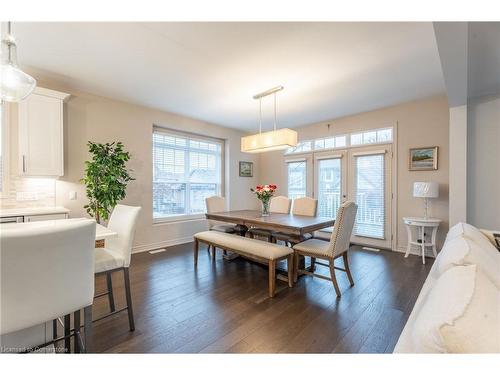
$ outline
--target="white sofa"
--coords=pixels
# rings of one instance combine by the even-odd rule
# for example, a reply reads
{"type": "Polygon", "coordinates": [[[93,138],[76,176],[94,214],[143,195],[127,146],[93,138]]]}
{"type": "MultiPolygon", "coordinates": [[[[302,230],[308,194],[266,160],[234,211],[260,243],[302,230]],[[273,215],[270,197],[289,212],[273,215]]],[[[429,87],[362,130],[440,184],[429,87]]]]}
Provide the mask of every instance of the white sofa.
{"type": "Polygon", "coordinates": [[[492,243],[488,235],[469,224],[459,223],[450,229],[443,248],[437,257],[425,282],[393,353],[500,353],[500,253],[492,243]]]}

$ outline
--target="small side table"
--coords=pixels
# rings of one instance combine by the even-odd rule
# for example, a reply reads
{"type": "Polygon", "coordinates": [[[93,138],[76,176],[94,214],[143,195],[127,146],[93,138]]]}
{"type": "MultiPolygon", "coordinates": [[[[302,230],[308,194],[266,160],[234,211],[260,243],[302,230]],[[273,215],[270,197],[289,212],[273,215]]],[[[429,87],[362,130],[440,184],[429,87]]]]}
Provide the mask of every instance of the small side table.
{"type": "Polygon", "coordinates": [[[422,261],[425,265],[425,247],[432,247],[432,250],[435,257],[437,256],[436,244],[436,240],[437,230],[442,220],[438,219],[431,218],[415,217],[404,217],[403,220],[406,225],[408,236],[408,242],[407,249],[405,255],[405,259],[409,255],[412,245],[420,247],[422,255],[422,261]],[[426,228],[432,228],[431,241],[426,243],[425,239],[425,232],[426,228]],[[416,240],[413,236],[413,232],[410,227],[417,227],[418,237],[416,240]],[[417,240],[420,239],[420,242],[417,240]]]}

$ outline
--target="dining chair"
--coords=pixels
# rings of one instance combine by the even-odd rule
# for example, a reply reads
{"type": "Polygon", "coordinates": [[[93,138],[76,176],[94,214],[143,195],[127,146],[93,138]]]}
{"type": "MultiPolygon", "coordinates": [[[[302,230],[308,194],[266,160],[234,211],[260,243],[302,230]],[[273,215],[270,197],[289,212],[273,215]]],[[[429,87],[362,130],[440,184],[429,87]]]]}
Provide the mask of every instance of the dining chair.
{"type": "MultiPolygon", "coordinates": [[[[291,205],[292,200],[285,196],[277,196],[270,199],[270,213],[288,214],[290,213],[291,205]]],[[[255,236],[264,237],[269,243],[272,239],[273,231],[257,227],[253,227],[248,230],[247,233],[250,238],[254,238],[255,236]]]]}
{"type": "Polygon", "coordinates": [[[19,348],[18,340],[24,340],[22,351],[28,352],[64,340],[66,352],[70,352],[70,340],[73,336],[75,352],[89,351],[92,322],[92,307],[94,291],[94,250],[96,225],[94,220],[86,220],[52,223],[45,225],[18,224],[1,226],[0,258],[0,271],[1,275],[0,290],[0,332],[3,350],[14,345],[19,348]],[[64,336],[57,338],[57,328],[50,341],[46,341],[44,324],[65,316],[64,336]],[[81,309],[84,309],[84,325],[85,341],[81,338],[81,309]],[[74,314],[74,326],[71,331],[70,316],[74,314]],[[39,334],[27,338],[26,331],[39,334]]]}
{"type": "Polygon", "coordinates": [[[348,252],[350,245],[350,240],[354,224],[358,205],[351,201],[347,201],[342,204],[338,210],[332,234],[329,242],[319,239],[313,238],[295,245],[293,247],[295,255],[295,265],[294,280],[296,281],[299,273],[306,274],[332,281],[337,295],[339,298],[341,294],[335,275],[335,270],[340,270],[346,272],[348,278],[351,286],[355,285],[350,270],[348,258],[348,252]],[[298,260],[299,256],[307,256],[311,257],[311,272],[298,269],[298,260]],[[314,268],[315,264],[328,266],[330,271],[330,278],[314,273],[314,268]],[[341,256],[343,257],[344,269],[334,265],[334,260],[341,256]],[[316,258],[328,261],[328,263],[324,263],[316,262],[316,258]]]}
{"type": "Polygon", "coordinates": [[[130,286],[129,268],[131,260],[131,254],[136,224],[141,207],[135,207],[118,204],[115,207],[109,220],[108,228],[117,233],[117,236],[106,239],[105,248],[95,248],[95,276],[106,275],[107,290],[103,293],[97,294],[94,298],[102,297],[107,295],[110,308],[110,312],[94,320],[97,321],[126,310],[128,311],[129,327],[130,331],[134,331],[135,327],[130,286]],[[126,306],[118,310],[115,308],[112,280],[112,274],[118,271],[123,271],[126,302],[126,306]]]}
{"type": "MultiPolygon", "coordinates": [[[[224,197],[216,196],[212,196],[205,199],[207,213],[211,213],[220,212],[226,211],[226,205],[224,197]]],[[[213,230],[221,232],[230,233],[235,233],[236,229],[234,224],[230,224],[214,220],[208,220],[209,230],[213,230]]]]}
{"type": "MultiPolygon", "coordinates": [[[[318,200],[308,197],[301,197],[293,200],[292,214],[295,215],[312,217],[316,216],[317,212],[317,208],[318,200]]],[[[293,236],[289,234],[285,233],[277,232],[272,232],[272,242],[276,242],[278,240],[284,241],[288,245],[292,246],[292,245],[312,238],[312,234],[307,233],[301,236],[293,236]]]]}

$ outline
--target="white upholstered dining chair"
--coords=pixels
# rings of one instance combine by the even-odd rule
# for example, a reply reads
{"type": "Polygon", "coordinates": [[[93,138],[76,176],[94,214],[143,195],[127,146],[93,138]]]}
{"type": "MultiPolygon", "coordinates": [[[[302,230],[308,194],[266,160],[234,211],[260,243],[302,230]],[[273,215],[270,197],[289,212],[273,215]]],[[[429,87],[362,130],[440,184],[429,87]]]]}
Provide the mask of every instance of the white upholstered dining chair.
{"type": "MultiPolygon", "coordinates": [[[[205,199],[207,213],[211,213],[220,212],[226,211],[226,203],[224,197],[216,196],[212,196],[205,199]]],[[[230,224],[214,220],[208,220],[209,230],[213,230],[221,232],[230,233],[235,233],[236,229],[234,224],[230,224]]]]}
{"type": "MultiPolygon", "coordinates": [[[[277,196],[271,198],[270,203],[270,210],[269,208],[270,213],[286,214],[290,214],[291,204],[292,200],[285,196],[277,196]]],[[[265,229],[256,227],[250,228],[247,232],[249,237],[253,238],[257,236],[266,238],[268,242],[271,241],[273,232],[270,230],[265,229]]]]}
{"type": "Polygon", "coordinates": [[[348,278],[351,286],[355,285],[350,271],[348,257],[348,252],[350,245],[350,240],[355,220],[357,209],[357,205],[351,201],[347,201],[342,204],[338,210],[332,234],[329,242],[314,238],[308,240],[297,244],[293,246],[295,254],[295,266],[294,279],[297,280],[298,272],[326,279],[331,280],[334,286],[337,296],[342,296],[335,275],[335,270],[340,270],[346,272],[348,278]],[[328,261],[328,264],[318,263],[316,264],[325,265],[329,267],[331,279],[322,275],[314,274],[314,268],[316,258],[328,261]],[[311,257],[311,268],[312,272],[298,269],[298,259],[299,255],[311,257]],[[334,267],[334,259],[343,256],[344,268],[334,267]]]}
{"type": "Polygon", "coordinates": [[[130,331],[134,331],[135,327],[130,286],[129,268],[131,260],[131,254],[135,232],[136,224],[141,207],[135,207],[118,204],[115,207],[109,220],[108,228],[117,233],[117,236],[106,239],[105,248],[95,248],[95,275],[105,275],[107,283],[107,291],[103,293],[96,295],[95,298],[107,295],[110,307],[110,313],[96,319],[94,321],[102,319],[125,310],[128,310],[129,325],[130,331]],[[126,306],[120,310],[116,310],[114,300],[112,281],[112,273],[118,271],[123,271],[125,288],[126,306]]]}
{"type": "MultiPolygon", "coordinates": [[[[308,197],[301,197],[293,200],[292,214],[296,215],[312,217],[316,216],[317,212],[317,208],[318,200],[308,197]]],[[[272,241],[275,242],[278,240],[284,241],[286,243],[292,245],[312,238],[312,234],[308,233],[300,237],[292,236],[288,234],[279,232],[272,232],[272,241]]]]}
{"type": "Polygon", "coordinates": [[[66,221],[62,220],[57,222],[7,225],[1,227],[0,246],[0,332],[3,349],[17,343],[16,347],[20,346],[17,340],[24,340],[23,346],[29,351],[36,347],[42,347],[64,339],[68,351],[71,335],[75,338],[75,351],[84,351],[90,347],[91,313],[94,291],[94,268],[95,220],[66,221]],[[46,342],[45,327],[36,329],[41,325],[64,316],[68,317],[65,321],[65,337],[57,338],[54,331],[53,341],[46,342]],[[80,337],[80,309],[84,309],[85,346],[80,337]],[[74,313],[74,329],[72,334],[69,327],[71,313],[74,313]],[[43,335],[35,334],[27,338],[22,331],[38,332],[43,331],[43,335]],[[33,342],[42,337],[44,342],[33,342]]]}

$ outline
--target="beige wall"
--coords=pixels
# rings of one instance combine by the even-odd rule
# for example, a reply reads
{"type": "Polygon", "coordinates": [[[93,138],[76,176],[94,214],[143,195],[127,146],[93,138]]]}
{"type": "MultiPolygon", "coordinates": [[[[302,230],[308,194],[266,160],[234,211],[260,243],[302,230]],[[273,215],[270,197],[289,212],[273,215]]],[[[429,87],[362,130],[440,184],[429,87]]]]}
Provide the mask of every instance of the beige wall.
{"type": "MultiPolygon", "coordinates": [[[[135,243],[135,251],[157,248],[191,240],[193,234],[206,228],[206,220],[156,224],[152,223],[152,128],[153,124],[213,137],[224,139],[226,146],[225,160],[226,164],[225,179],[225,189],[231,209],[255,208],[258,204],[249,189],[258,182],[258,178],[243,178],[238,175],[238,162],[241,160],[254,161],[254,171],[259,171],[259,159],[257,155],[241,154],[240,149],[240,139],[242,132],[174,114],[93,95],[74,91],[66,87],[38,78],[39,86],[66,92],[72,94],[65,106],[65,175],[56,181],[56,204],[69,208],[71,217],[88,216],[83,208],[86,201],[84,185],[78,183],[84,172],[84,161],[89,158],[86,144],[88,140],[99,142],[121,141],[132,155],[129,165],[136,180],[131,182],[127,190],[127,196],[123,203],[142,207],[137,229],[135,243]],[[69,200],[69,191],[76,191],[78,196],[77,200],[69,200]]],[[[11,173],[17,174],[17,149],[12,147],[11,173]]],[[[17,140],[15,118],[12,122],[12,140],[17,140]]]]}
{"type": "MultiPolygon", "coordinates": [[[[304,140],[325,137],[330,135],[343,134],[355,131],[397,125],[397,151],[395,155],[397,162],[397,227],[396,235],[397,245],[400,251],[407,243],[406,229],[402,223],[402,216],[423,216],[423,201],[412,197],[412,187],[414,181],[434,181],[440,183],[440,197],[431,201],[431,215],[444,221],[440,229],[438,241],[442,244],[448,228],[448,188],[449,166],[449,111],[447,97],[441,96],[402,104],[390,107],[333,120],[301,127],[297,129],[299,133],[299,140],[304,140]],[[424,147],[427,146],[439,146],[439,169],[435,171],[408,171],[408,153],[410,147],[424,147]]],[[[274,183],[278,185],[278,193],[286,194],[286,172],[283,153],[279,151],[270,153],[261,154],[259,179],[260,183],[274,183]]]]}

